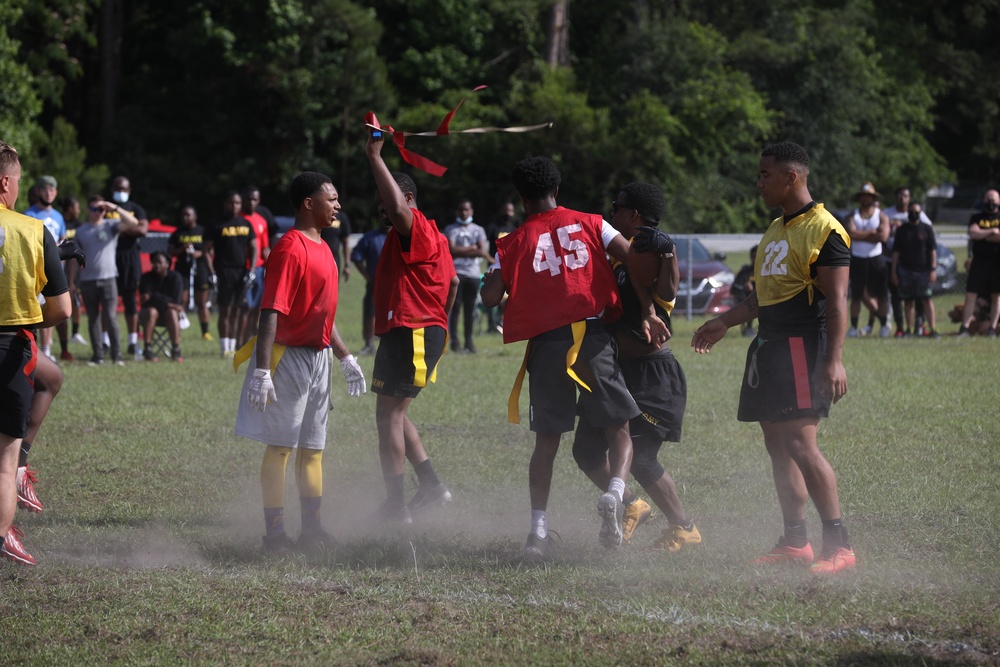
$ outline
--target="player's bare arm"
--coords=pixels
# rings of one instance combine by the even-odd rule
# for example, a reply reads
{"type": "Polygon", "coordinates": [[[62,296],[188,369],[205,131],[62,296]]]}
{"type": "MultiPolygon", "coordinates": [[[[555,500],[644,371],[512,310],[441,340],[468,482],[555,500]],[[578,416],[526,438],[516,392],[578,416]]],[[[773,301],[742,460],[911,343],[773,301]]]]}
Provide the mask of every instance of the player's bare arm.
{"type": "Polygon", "coordinates": [[[408,196],[401,191],[392,176],[380,153],[384,142],[384,136],[375,137],[370,131],[366,151],[373,173],[379,195],[379,205],[384,208],[393,226],[397,232],[404,236],[410,236],[412,228],[412,213],[408,196]]]}
{"type": "Polygon", "coordinates": [[[459,285],[459,280],[457,275],[452,277],[449,287],[449,291],[445,307],[445,313],[449,316],[457,298],[457,294],[459,285]]]}
{"type": "Polygon", "coordinates": [[[484,281],[484,285],[481,289],[480,293],[483,304],[488,308],[499,306],[506,291],[506,287],[503,281],[500,269],[495,269],[488,272],[484,281]]]}
{"type": "Polygon", "coordinates": [[[277,311],[272,309],[262,309],[260,313],[256,345],[256,368],[261,369],[270,369],[272,348],[275,340],[278,315],[277,311]]]}
{"type": "Polygon", "coordinates": [[[693,336],[691,345],[697,353],[702,354],[710,352],[713,345],[723,338],[731,327],[744,323],[758,317],[758,300],[756,290],[734,308],[707,322],[697,329],[693,336]]]}
{"type": "Polygon", "coordinates": [[[843,344],[848,326],[848,306],[847,295],[850,269],[846,267],[817,267],[817,278],[820,289],[826,297],[827,357],[821,384],[821,391],[830,396],[835,403],[847,393],[848,386],[847,377],[842,361],[843,344]]]}

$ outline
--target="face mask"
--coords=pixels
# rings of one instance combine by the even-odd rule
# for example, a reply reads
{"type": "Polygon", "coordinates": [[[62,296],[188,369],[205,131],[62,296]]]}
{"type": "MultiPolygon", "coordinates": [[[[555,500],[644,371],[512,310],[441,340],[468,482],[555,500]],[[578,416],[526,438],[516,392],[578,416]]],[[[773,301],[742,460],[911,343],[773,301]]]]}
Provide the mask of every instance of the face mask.
{"type": "Polygon", "coordinates": [[[909,212],[908,214],[908,218],[911,223],[915,223],[919,221],[920,219],[920,213],[918,212],[909,212]]]}
{"type": "Polygon", "coordinates": [[[117,203],[121,204],[127,202],[129,198],[129,193],[122,191],[114,191],[112,194],[112,199],[117,203]]]}
{"type": "Polygon", "coordinates": [[[1000,205],[996,202],[986,202],[984,206],[985,210],[991,212],[996,212],[1000,209],[1000,205]]]}
{"type": "Polygon", "coordinates": [[[473,217],[469,216],[471,217],[465,218],[456,218],[456,221],[460,224],[465,225],[469,224],[473,221],[473,217]]]}

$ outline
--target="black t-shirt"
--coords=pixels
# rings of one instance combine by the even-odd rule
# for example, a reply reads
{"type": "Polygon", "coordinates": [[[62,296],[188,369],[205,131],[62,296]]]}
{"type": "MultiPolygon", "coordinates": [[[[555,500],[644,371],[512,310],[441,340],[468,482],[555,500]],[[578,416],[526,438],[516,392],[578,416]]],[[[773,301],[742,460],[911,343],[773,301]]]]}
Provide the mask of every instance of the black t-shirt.
{"type": "Polygon", "coordinates": [[[161,276],[152,270],[142,274],[140,278],[138,289],[141,296],[146,297],[142,303],[143,307],[152,305],[165,308],[167,304],[180,304],[183,290],[183,280],[177,271],[168,270],[165,276],[161,276]]]}
{"type": "Polygon", "coordinates": [[[212,241],[214,250],[213,264],[216,269],[223,268],[245,268],[249,257],[249,242],[256,239],[249,221],[237,214],[234,218],[219,221],[212,229],[207,238],[212,241]]]}
{"type": "MultiPolygon", "coordinates": [[[[642,317],[643,311],[637,295],[629,277],[625,264],[619,264],[613,269],[622,303],[623,312],[621,318],[614,323],[615,328],[628,333],[640,341],[646,342],[645,336],[642,332],[642,317]]],[[[667,327],[668,331],[672,331],[672,327],[670,315],[655,298],[653,301],[655,313],[667,327]]]]}
{"type": "MultiPolygon", "coordinates": [[[[118,242],[116,250],[116,254],[140,253],[140,237],[123,234],[119,234],[118,242]]],[[[147,219],[147,214],[142,206],[132,201],[128,201],[117,206],[133,214],[137,220],[147,219]]],[[[105,214],[105,219],[113,220],[122,218],[117,212],[110,211],[105,214]]]]}
{"type": "Polygon", "coordinates": [[[489,251],[491,255],[495,257],[497,253],[496,240],[513,232],[516,228],[516,219],[512,217],[508,219],[506,216],[501,216],[490,222],[485,229],[489,243],[489,251]]]}
{"type": "MultiPolygon", "coordinates": [[[[992,242],[984,240],[975,240],[971,242],[971,246],[973,257],[977,259],[984,258],[993,258],[1000,257],[1000,243],[992,242]]],[[[969,225],[976,224],[983,230],[993,229],[1000,227],[1000,210],[996,213],[981,212],[973,215],[970,220],[969,225]]]]}
{"type": "MultiPolygon", "coordinates": [[[[172,249],[190,244],[198,251],[204,251],[204,228],[197,224],[190,228],[179,227],[169,236],[168,247],[172,249]]],[[[176,263],[174,269],[183,276],[189,276],[194,262],[190,254],[184,253],[176,256],[176,263]]],[[[197,261],[199,268],[207,268],[207,260],[203,255],[197,261]]]]}
{"type": "Polygon", "coordinates": [[[43,233],[44,241],[44,269],[47,282],[40,293],[46,297],[54,297],[69,291],[68,283],[55,239],[48,233],[43,233]]]}
{"type": "Polygon", "coordinates": [[[330,227],[321,230],[321,237],[331,249],[339,269],[342,270],[345,265],[342,261],[341,256],[341,249],[343,245],[343,240],[349,237],[352,232],[349,217],[341,210],[330,227]]]}
{"type": "Polygon", "coordinates": [[[73,220],[65,220],[66,228],[66,234],[65,238],[68,240],[72,240],[76,234],[76,230],[80,227],[82,223],[78,218],[73,220]]]}
{"type": "Polygon", "coordinates": [[[903,224],[896,231],[893,252],[899,254],[899,266],[909,271],[928,271],[934,268],[931,263],[932,254],[936,247],[936,240],[933,229],[928,225],[919,222],[903,224]]]}

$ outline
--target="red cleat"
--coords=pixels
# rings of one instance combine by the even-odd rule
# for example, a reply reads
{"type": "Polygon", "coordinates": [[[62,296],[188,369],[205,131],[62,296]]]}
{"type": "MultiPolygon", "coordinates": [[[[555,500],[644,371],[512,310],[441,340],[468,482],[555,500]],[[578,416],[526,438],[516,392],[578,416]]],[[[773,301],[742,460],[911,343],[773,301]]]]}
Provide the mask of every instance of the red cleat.
{"type": "Polygon", "coordinates": [[[14,562],[24,565],[34,566],[36,563],[35,559],[29,554],[25,550],[20,540],[23,536],[22,530],[13,525],[4,539],[3,545],[0,549],[0,555],[14,562]]]}
{"type": "Polygon", "coordinates": [[[814,558],[814,554],[811,547],[807,542],[804,547],[798,548],[790,546],[786,544],[783,535],[775,547],[771,551],[764,555],[749,561],[753,565],[801,564],[805,565],[813,562],[814,558]]]}

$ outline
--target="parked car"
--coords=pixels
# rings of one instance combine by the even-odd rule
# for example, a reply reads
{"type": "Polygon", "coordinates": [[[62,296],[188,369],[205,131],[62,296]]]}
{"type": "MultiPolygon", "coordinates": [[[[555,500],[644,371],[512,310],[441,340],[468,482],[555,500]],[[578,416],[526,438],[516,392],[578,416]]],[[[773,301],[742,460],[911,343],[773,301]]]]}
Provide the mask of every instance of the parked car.
{"type": "Polygon", "coordinates": [[[711,253],[696,237],[674,236],[680,274],[680,279],[675,306],[678,314],[687,312],[690,298],[690,313],[715,315],[721,314],[734,306],[731,288],[735,277],[733,273],[723,262],[726,253],[711,253]],[[689,262],[692,276],[689,284],[688,275],[689,262]]]}

